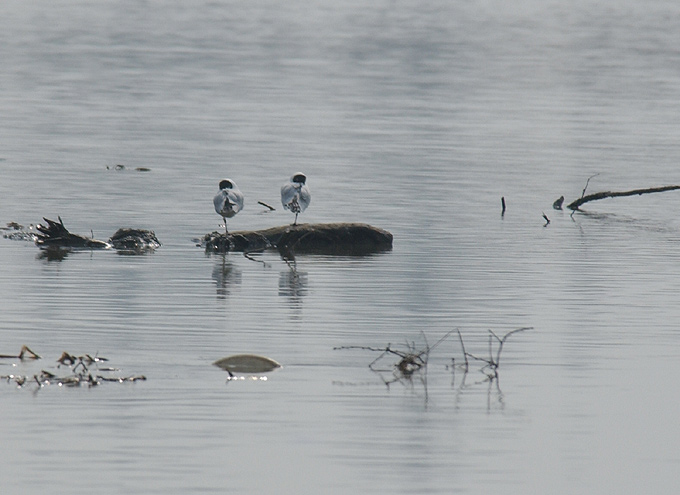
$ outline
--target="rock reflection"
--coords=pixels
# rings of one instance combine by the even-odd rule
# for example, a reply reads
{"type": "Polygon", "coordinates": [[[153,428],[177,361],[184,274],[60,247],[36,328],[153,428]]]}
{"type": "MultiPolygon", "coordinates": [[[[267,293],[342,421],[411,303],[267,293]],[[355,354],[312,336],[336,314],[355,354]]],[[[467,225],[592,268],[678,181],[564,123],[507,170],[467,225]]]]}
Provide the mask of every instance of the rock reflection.
{"type": "Polygon", "coordinates": [[[219,256],[219,262],[216,263],[213,269],[212,277],[216,285],[216,290],[218,298],[225,298],[229,296],[233,288],[241,285],[242,275],[241,270],[229,261],[228,262],[226,253],[219,256]]]}

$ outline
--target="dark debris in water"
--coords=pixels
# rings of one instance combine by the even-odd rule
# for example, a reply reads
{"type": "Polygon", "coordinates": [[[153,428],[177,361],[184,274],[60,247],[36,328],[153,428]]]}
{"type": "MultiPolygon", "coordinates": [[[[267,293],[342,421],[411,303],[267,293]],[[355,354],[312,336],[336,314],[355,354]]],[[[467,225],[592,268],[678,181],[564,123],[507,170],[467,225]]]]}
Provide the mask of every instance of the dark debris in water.
{"type": "Polygon", "coordinates": [[[137,172],[150,172],[151,170],[150,168],[146,167],[136,167],[132,169],[128,168],[124,165],[121,164],[117,164],[113,166],[106,166],[106,169],[109,170],[122,171],[129,170],[133,170],[137,172]]]}
{"type": "Polygon", "coordinates": [[[106,241],[95,239],[70,232],[65,226],[62,220],[59,216],[57,221],[43,218],[45,224],[31,225],[27,228],[16,222],[9,222],[7,227],[0,229],[6,231],[3,235],[7,239],[35,242],[41,249],[41,257],[50,261],[64,259],[71,251],[81,249],[116,249],[119,254],[144,254],[153,251],[162,245],[152,230],[129,228],[120,228],[106,241]]]}
{"type": "Polygon", "coordinates": [[[47,225],[37,224],[38,233],[36,243],[39,246],[46,246],[44,247],[54,246],[76,248],[105,249],[111,248],[113,246],[107,242],[83,236],[69,232],[64,225],[62,219],[58,216],[58,222],[51,220],[47,218],[43,218],[47,225]]]}
{"type": "MultiPolygon", "coordinates": [[[[79,387],[84,386],[93,387],[105,382],[114,382],[121,383],[143,381],[147,380],[144,375],[122,375],[120,369],[103,365],[109,360],[96,354],[85,354],[77,356],[64,351],[57,361],[57,367],[52,371],[43,369],[33,375],[13,374],[0,375],[0,379],[15,385],[19,388],[35,386],[35,391],[51,385],[62,387],[79,387]]],[[[26,346],[23,346],[18,355],[0,355],[0,359],[18,360],[24,362],[28,360],[36,361],[42,358],[26,346]]]]}
{"type": "Polygon", "coordinates": [[[119,251],[131,254],[141,254],[148,251],[152,251],[161,246],[160,242],[153,231],[141,229],[123,228],[117,230],[109,240],[113,247],[119,251]]]}
{"type": "Polygon", "coordinates": [[[10,240],[35,242],[37,238],[34,225],[30,224],[27,228],[16,222],[10,222],[4,227],[0,227],[3,232],[3,237],[10,240]]]}

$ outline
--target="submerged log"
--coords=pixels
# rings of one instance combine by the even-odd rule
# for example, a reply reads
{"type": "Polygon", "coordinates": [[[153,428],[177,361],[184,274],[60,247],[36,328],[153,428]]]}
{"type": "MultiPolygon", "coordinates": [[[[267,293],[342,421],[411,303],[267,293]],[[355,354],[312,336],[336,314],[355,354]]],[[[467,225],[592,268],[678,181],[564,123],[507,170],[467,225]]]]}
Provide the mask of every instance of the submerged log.
{"type": "Polygon", "coordinates": [[[203,243],[207,252],[213,252],[222,253],[231,251],[242,252],[249,252],[270,249],[276,249],[285,254],[304,253],[346,255],[361,255],[391,250],[393,237],[388,231],[361,223],[330,223],[328,224],[308,224],[288,225],[256,231],[239,231],[228,234],[213,232],[204,236],[203,243]]]}
{"type": "Polygon", "coordinates": [[[668,186],[665,186],[641,189],[637,189],[628,191],[618,192],[607,191],[595,193],[583,196],[569,204],[568,207],[572,210],[578,210],[580,206],[587,202],[609,198],[630,196],[669,191],[680,189],[680,185],[672,185],[668,186]]]}

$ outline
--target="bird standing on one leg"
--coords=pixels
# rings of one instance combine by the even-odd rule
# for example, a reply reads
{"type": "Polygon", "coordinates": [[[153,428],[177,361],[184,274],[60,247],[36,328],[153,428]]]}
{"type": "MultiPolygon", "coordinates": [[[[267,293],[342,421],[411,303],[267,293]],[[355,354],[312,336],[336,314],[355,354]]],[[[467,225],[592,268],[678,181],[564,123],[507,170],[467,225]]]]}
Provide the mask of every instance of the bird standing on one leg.
{"type": "Polygon", "coordinates": [[[224,179],[220,181],[219,186],[220,191],[218,193],[214,198],[214,203],[215,211],[224,218],[225,226],[225,234],[228,234],[227,221],[226,219],[234,216],[243,209],[244,201],[244,196],[235,183],[229,179],[224,179]]]}
{"type": "Polygon", "coordinates": [[[311,194],[306,182],[306,176],[302,173],[297,173],[290,178],[290,181],[283,185],[281,189],[281,199],[284,209],[288,209],[295,214],[295,220],[293,225],[297,225],[297,216],[308,207],[311,201],[311,194]]]}

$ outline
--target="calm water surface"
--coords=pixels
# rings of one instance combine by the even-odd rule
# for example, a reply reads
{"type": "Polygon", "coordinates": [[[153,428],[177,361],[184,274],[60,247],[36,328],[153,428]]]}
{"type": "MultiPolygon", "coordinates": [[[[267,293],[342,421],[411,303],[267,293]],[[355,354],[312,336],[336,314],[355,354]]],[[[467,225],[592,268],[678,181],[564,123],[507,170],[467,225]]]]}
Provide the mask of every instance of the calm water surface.
{"type": "Polygon", "coordinates": [[[591,175],[589,190],[620,190],[680,183],[680,7],[671,1],[632,2],[477,1],[279,2],[9,2],[0,4],[0,222],[35,223],[60,216],[71,231],[106,239],[122,226],[153,229],[164,246],[146,256],[122,256],[112,251],[71,253],[61,260],[49,260],[31,243],[0,238],[0,354],[15,354],[25,343],[45,358],[38,362],[1,360],[0,375],[54,372],[60,352],[100,354],[125,375],[145,374],[148,381],[77,389],[0,384],[1,493],[489,493],[676,493],[678,484],[680,430],[677,425],[680,294],[680,196],[670,193],[589,203],[588,214],[570,215],[550,207],[559,195],[576,200],[591,175]],[[193,240],[220,227],[211,201],[221,177],[233,178],[246,195],[246,209],[230,221],[231,230],[263,228],[293,221],[278,205],[279,185],[299,169],[306,173],[314,197],[303,222],[363,221],[392,231],[393,251],[364,257],[299,256],[293,269],[272,252],[249,260],[238,254],[206,255],[193,240]],[[468,375],[447,366],[463,360],[460,344],[453,336],[431,352],[426,383],[384,385],[382,376],[367,369],[377,353],[337,346],[426,345],[459,328],[469,352],[486,357],[489,329],[501,334],[526,325],[533,329],[510,337],[503,350],[499,380],[490,383],[474,362],[468,375]],[[265,380],[229,381],[211,362],[237,352],[268,355],[284,365],[265,380]],[[508,210],[501,218],[500,196],[507,198],[508,210]],[[278,206],[267,214],[257,200],[278,206]]]}

